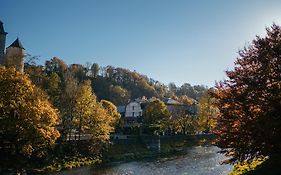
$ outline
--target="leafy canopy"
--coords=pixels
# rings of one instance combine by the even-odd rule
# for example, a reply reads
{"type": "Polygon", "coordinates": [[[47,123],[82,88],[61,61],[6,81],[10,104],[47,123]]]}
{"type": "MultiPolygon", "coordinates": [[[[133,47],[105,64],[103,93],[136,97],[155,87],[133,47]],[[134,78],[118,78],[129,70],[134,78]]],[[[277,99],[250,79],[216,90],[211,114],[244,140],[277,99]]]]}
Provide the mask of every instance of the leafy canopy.
{"type": "Polygon", "coordinates": [[[58,111],[48,102],[47,97],[41,90],[35,87],[31,81],[25,74],[18,72],[13,68],[6,68],[0,67],[0,131],[2,143],[6,144],[5,148],[6,148],[10,155],[17,155],[32,156],[30,155],[42,156],[45,152],[45,148],[46,148],[55,143],[56,140],[60,135],[56,127],[59,121],[58,111]]]}
{"type": "Polygon", "coordinates": [[[165,104],[161,100],[157,99],[157,100],[150,102],[145,109],[143,116],[144,116],[144,124],[151,128],[154,128],[160,130],[164,130],[168,124],[170,115],[165,104]]]}
{"type": "Polygon", "coordinates": [[[105,144],[108,143],[110,137],[110,133],[114,131],[114,126],[116,122],[120,116],[117,112],[116,106],[115,106],[110,102],[106,101],[102,101],[101,103],[96,100],[96,97],[92,91],[91,85],[91,81],[84,81],[78,89],[78,94],[76,98],[74,106],[73,123],[80,135],[82,134],[86,134],[90,135],[89,144],[89,151],[95,153],[99,153],[105,144]]]}
{"type": "Polygon", "coordinates": [[[217,124],[215,131],[218,136],[217,144],[221,147],[226,155],[231,156],[230,162],[243,161],[253,159],[260,156],[272,156],[281,154],[281,27],[274,24],[271,28],[267,28],[267,34],[264,38],[258,37],[254,40],[251,45],[240,52],[235,64],[234,70],[226,72],[229,79],[217,84],[216,90],[212,95],[218,99],[217,104],[220,111],[217,118],[217,124]]]}

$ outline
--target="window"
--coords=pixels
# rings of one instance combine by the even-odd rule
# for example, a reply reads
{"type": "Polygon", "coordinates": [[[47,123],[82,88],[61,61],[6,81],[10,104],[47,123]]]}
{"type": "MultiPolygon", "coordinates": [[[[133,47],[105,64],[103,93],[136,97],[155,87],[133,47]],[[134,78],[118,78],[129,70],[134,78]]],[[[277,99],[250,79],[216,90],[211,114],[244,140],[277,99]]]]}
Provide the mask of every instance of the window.
{"type": "Polygon", "coordinates": [[[132,114],[133,118],[134,116],[134,111],[132,114]]]}
{"type": "Polygon", "coordinates": [[[134,106],[132,106],[132,110],[134,110],[134,106]]]}

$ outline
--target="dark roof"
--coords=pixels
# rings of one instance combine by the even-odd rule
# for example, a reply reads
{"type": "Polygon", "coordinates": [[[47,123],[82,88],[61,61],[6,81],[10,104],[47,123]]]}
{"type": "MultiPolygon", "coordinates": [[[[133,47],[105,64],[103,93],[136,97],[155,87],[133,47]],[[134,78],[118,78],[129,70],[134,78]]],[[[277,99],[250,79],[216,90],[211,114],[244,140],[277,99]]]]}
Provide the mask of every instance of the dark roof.
{"type": "Polygon", "coordinates": [[[6,36],[7,32],[4,31],[3,23],[0,19],[0,34],[5,34],[6,36]]]}
{"type": "Polygon", "coordinates": [[[25,50],[20,41],[18,37],[8,48],[13,47],[15,47],[20,48],[25,50]]]}

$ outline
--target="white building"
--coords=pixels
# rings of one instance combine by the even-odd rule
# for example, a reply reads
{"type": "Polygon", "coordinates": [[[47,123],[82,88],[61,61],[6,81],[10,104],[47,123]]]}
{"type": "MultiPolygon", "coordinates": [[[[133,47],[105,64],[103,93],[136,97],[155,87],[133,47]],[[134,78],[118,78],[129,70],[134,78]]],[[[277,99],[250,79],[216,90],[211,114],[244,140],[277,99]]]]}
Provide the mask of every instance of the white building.
{"type": "Polygon", "coordinates": [[[118,111],[121,115],[121,121],[123,125],[123,127],[128,128],[132,127],[139,126],[139,123],[140,124],[143,111],[141,105],[141,103],[136,101],[131,101],[133,102],[129,102],[127,105],[123,106],[119,106],[117,107],[118,111]]]}
{"type": "Polygon", "coordinates": [[[133,101],[126,105],[125,112],[125,117],[135,117],[137,118],[142,116],[142,112],[144,111],[142,111],[140,103],[139,103],[135,101],[133,101]]]}

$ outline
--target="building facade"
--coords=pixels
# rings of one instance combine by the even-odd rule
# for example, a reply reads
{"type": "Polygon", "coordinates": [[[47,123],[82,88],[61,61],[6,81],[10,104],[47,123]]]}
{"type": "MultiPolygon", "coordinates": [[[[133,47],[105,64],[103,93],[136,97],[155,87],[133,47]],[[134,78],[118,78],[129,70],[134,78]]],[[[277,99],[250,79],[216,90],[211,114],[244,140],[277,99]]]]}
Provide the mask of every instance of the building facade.
{"type": "Polygon", "coordinates": [[[129,103],[126,106],[125,113],[125,117],[137,117],[135,118],[142,116],[142,111],[140,103],[134,101],[129,103]]]}
{"type": "Polygon", "coordinates": [[[183,115],[182,114],[186,115],[193,116],[197,115],[198,109],[197,105],[196,104],[188,105],[182,103],[170,98],[168,98],[164,100],[165,105],[167,106],[167,110],[171,113],[172,117],[175,116],[179,115],[179,114],[183,115]]]}
{"type": "Polygon", "coordinates": [[[141,103],[140,103],[136,101],[131,101],[133,102],[130,102],[126,105],[125,106],[121,106],[117,107],[118,111],[121,115],[121,122],[124,128],[129,128],[137,126],[140,124],[143,111],[142,106],[141,108],[141,103]]]}

